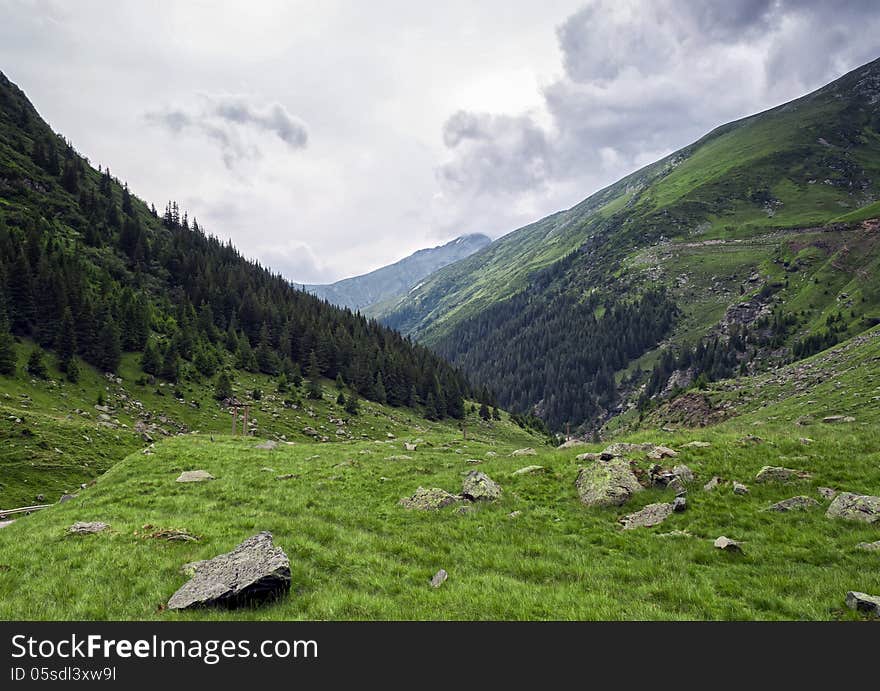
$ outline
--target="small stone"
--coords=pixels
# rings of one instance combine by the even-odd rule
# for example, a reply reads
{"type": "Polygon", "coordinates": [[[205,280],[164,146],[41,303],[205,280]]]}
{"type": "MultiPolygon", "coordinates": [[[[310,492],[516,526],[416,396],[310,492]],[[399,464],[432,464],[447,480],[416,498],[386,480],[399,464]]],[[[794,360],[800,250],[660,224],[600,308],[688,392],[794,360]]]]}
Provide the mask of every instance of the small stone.
{"type": "Polygon", "coordinates": [[[847,592],[845,600],[847,607],[856,611],[869,614],[876,617],[880,617],[880,596],[872,595],[855,591],[847,592]]]}
{"type": "Polygon", "coordinates": [[[522,512],[520,510],[516,510],[508,514],[508,518],[513,519],[514,519],[520,516],[522,512]]]}
{"type": "Polygon", "coordinates": [[[810,438],[801,438],[800,437],[799,442],[804,445],[809,445],[815,442],[814,441],[814,440],[810,438]]]}
{"type": "Polygon", "coordinates": [[[420,486],[411,497],[403,498],[398,503],[407,510],[438,510],[460,501],[460,497],[451,494],[440,488],[435,488],[427,489],[420,486]]]}
{"type": "Polygon", "coordinates": [[[257,445],[256,444],[254,448],[262,450],[274,450],[278,445],[277,441],[272,440],[268,440],[257,445]]]}
{"type": "Polygon", "coordinates": [[[810,497],[804,496],[797,496],[772,504],[768,509],[769,511],[780,512],[786,512],[802,510],[806,510],[814,507],[819,506],[819,502],[810,497]]]}
{"type": "Polygon", "coordinates": [[[804,471],[775,466],[765,466],[755,475],[755,481],[759,483],[776,482],[783,483],[787,483],[810,478],[810,474],[804,471]]]}
{"type": "Polygon", "coordinates": [[[741,543],[728,538],[725,536],[719,536],[714,542],[714,547],[721,550],[733,553],[743,553],[741,543]]]}
{"type": "Polygon", "coordinates": [[[534,448],[521,448],[523,449],[518,449],[512,452],[511,456],[515,457],[524,456],[529,456],[538,455],[534,448]]]}
{"type": "Polygon", "coordinates": [[[213,475],[204,470],[194,470],[192,471],[184,471],[176,480],[176,482],[181,483],[201,482],[215,479],[213,475]]]}
{"type": "Polygon", "coordinates": [[[681,513],[687,510],[687,500],[684,496],[679,496],[674,499],[672,504],[673,512],[677,513],[681,513]]]}
{"type": "Polygon", "coordinates": [[[712,491],[723,483],[723,479],[718,476],[713,476],[703,487],[703,491],[712,491]]]}
{"type": "Polygon", "coordinates": [[[832,415],[823,418],[822,421],[824,423],[829,424],[850,423],[855,422],[855,418],[851,416],[839,415],[832,415]]]}
{"type": "Polygon", "coordinates": [[[511,474],[515,476],[525,475],[543,472],[545,468],[543,466],[535,465],[531,465],[518,469],[511,474]]]}
{"type": "Polygon", "coordinates": [[[70,534],[82,535],[85,534],[93,534],[105,531],[109,529],[110,525],[103,522],[98,521],[94,522],[77,522],[70,526],[67,531],[70,534]]]}
{"type": "Polygon", "coordinates": [[[817,490],[818,494],[824,499],[829,500],[833,500],[837,494],[837,491],[831,488],[825,487],[819,487],[817,490]]]}
{"type": "Polygon", "coordinates": [[[629,530],[641,527],[651,527],[659,524],[666,520],[673,512],[673,504],[665,503],[655,503],[646,506],[638,512],[622,517],[619,521],[622,525],[624,530],[629,530]]]}
{"type": "Polygon", "coordinates": [[[405,451],[411,452],[415,452],[417,449],[417,444],[408,442],[404,442],[404,447],[405,451]]]}
{"type": "Polygon", "coordinates": [[[276,480],[282,481],[292,479],[294,479],[298,477],[297,475],[288,473],[289,474],[284,474],[276,476],[276,480]]]}
{"type": "Polygon", "coordinates": [[[873,542],[862,542],[857,544],[855,548],[865,551],[873,552],[876,551],[880,551],[880,540],[873,542]]]}
{"type": "Polygon", "coordinates": [[[667,458],[672,458],[677,456],[678,452],[670,448],[663,446],[656,446],[646,454],[648,458],[654,460],[661,460],[667,458]]]}
{"type": "Polygon", "coordinates": [[[743,496],[749,494],[749,488],[743,484],[735,481],[733,483],[733,493],[737,495],[743,496]]]}
{"type": "Polygon", "coordinates": [[[683,446],[686,448],[706,448],[712,445],[708,442],[695,440],[688,443],[683,446]]]}
{"type": "Polygon", "coordinates": [[[41,503],[45,501],[45,496],[42,494],[38,494],[35,498],[38,503],[41,503]]]}
{"type": "Polygon", "coordinates": [[[474,465],[482,464],[483,461],[479,459],[467,459],[466,462],[467,464],[474,465]]]}
{"type": "Polygon", "coordinates": [[[688,466],[683,464],[675,465],[672,472],[683,484],[689,484],[693,482],[695,478],[693,471],[688,466]]]}
{"type": "Polygon", "coordinates": [[[448,578],[448,573],[444,569],[440,569],[432,578],[430,583],[433,588],[439,588],[448,578]]]}
{"type": "Polygon", "coordinates": [[[76,495],[72,494],[64,493],[60,498],[58,503],[61,504],[61,503],[65,503],[72,500],[76,498],[76,495]]]}
{"type": "Polygon", "coordinates": [[[597,453],[591,453],[583,453],[576,456],[576,460],[584,462],[585,461],[596,461],[601,460],[601,454],[597,453]]]}

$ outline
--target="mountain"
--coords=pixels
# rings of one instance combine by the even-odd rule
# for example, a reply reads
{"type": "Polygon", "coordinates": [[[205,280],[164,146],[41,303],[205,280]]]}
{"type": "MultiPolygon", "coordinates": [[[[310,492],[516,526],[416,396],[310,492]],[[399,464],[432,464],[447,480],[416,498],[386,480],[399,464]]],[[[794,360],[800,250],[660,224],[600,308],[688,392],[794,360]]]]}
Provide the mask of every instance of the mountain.
{"type": "Polygon", "coordinates": [[[418,251],[394,263],[365,274],[322,285],[304,285],[303,289],[335,305],[370,314],[372,308],[386,302],[394,302],[403,297],[423,279],[437,270],[467,257],[490,244],[491,240],[488,236],[480,234],[469,234],[457,238],[443,245],[418,251]]]}
{"type": "Polygon", "coordinates": [[[876,219],[880,214],[880,63],[876,60],[795,101],[719,127],[696,142],[594,194],[576,206],[508,234],[468,258],[439,270],[380,315],[385,323],[419,339],[462,367],[479,384],[492,385],[504,407],[537,410],[557,431],[569,425],[587,432],[638,403],[643,407],[695,381],[720,378],[803,357],[871,326],[880,314],[880,235],[876,219]]]}
{"type": "Polygon", "coordinates": [[[355,395],[389,405],[416,407],[430,417],[463,416],[463,396],[469,389],[466,379],[436,355],[386,327],[291,287],[285,279],[242,257],[231,244],[223,244],[170,201],[162,215],[139,199],[106,168],[97,170],[66,141],[50,129],[21,90],[0,73],[0,286],[4,286],[0,311],[0,374],[15,375],[9,337],[36,343],[28,370],[41,374],[42,347],[53,350],[62,371],[75,383],[84,365],[115,373],[125,353],[137,353],[143,379],[183,389],[192,382],[219,379],[232,369],[277,377],[284,387],[305,374],[314,388],[320,378],[337,379],[355,395]]]}

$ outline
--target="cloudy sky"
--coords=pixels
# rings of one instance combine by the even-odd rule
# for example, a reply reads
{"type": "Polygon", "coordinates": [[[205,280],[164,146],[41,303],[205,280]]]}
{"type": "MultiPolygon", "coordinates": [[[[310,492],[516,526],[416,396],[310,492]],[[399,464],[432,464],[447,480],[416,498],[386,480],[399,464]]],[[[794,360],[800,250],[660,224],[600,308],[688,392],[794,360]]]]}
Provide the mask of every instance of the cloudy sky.
{"type": "Polygon", "coordinates": [[[494,238],[551,212],[568,207],[621,176],[696,139],[714,126],[797,97],[880,55],[880,4],[875,0],[824,2],[815,0],[449,0],[442,3],[413,0],[274,2],[0,0],[0,70],[22,87],[45,118],[95,164],[104,164],[160,210],[173,197],[209,230],[297,282],[324,282],[367,271],[466,232],[485,232],[494,238]]]}

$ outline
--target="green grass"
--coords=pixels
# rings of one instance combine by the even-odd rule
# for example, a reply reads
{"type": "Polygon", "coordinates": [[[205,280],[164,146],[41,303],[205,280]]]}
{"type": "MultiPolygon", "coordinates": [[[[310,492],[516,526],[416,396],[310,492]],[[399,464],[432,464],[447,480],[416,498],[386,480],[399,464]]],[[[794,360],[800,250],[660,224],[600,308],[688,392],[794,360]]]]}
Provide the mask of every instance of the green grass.
{"type": "Polygon", "coordinates": [[[787,515],[763,511],[770,503],[799,494],[817,497],[818,486],[880,495],[880,385],[880,328],[857,340],[806,361],[807,371],[720,384],[710,393],[717,402],[736,400],[741,415],[713,428],[672,432],[642,428],[626,438],[671,445],[698,476],[689,494],[689,509],[655,528],[621,532],[616,519],[647,504],[672,499],[669,491],[647,490],[622,508],[597,509],[581,506],[574,485],[581,449],[558,450],[539,446],[508,422],[484,424],[471,415],[468,442],[452,425],[422,423],[392,440],[378,427],[370,439],[321,444],[303,440],[268,451],[254,448],[259,438],[189,435],[164,440],[149,456],[138,451],[116,465],[75,500],[29,516],[0,531],[0,619],[857,619],[842,603],[847,590],[880,592],[877,554],[855,550],[856,543],[880,539],[879,527],[828,520],[822,508],[787,515]],[[292,591],[281,600],[263,608],[172,613],[160,607],[186,581],[179,568],[185,563],[223,553],[259,530],[269,530],[291,559],[292,591]],[[470,457],[484,461],[478,467],[504,486],[503,499],[461,515],[452,507],[436,513],[408,512],[396,503],[420,486],[459,491],[470,457]],[[755,484],[754,475],[763,465],[782,465],[810,471],[812,478],[789,486],[755,484]],[[65,529],[76,520],[103,520],[113,525],[111,533],[82,537],[66,537],[65,529]],[[198,543],[167,543],[143,536],[156,528],[183,528],[201,537],[198,543]],[[708,494],[699,487],[714,475],[747,483],[751,495],[738,497],[726,486],[708,494]],[[187,469],[206,469],[218,479],[204,484],[180,485],[174,478],[187,469]],[[721,534],[744,542],[745,555],[730,555],[714,549],[711,542],[721,534]],[[823,415],[854,413],[857,422],[832,426],[818,422],[823,415]],[[449,581],[436,591],[427,582],[440,567],[449,571],[449,581]],[[513,470],[532,464],[546,466],[544,474],[513,476],[513,470]],[[530,443],[539,455],[511,458],[511,450],[530,443]],[[405,452],[403,441],[421,438],[417,451],[405,452]],[[709,448],[685,448],[690,440],[708,441],[709,448]],[[760,435],[760,443],[742,442],[746,435],[760,435]],[[688,531],[688,536],[663,536],[672,531],[688,531]],[[274,479],[289,472],[295,479],[274,479]]]}

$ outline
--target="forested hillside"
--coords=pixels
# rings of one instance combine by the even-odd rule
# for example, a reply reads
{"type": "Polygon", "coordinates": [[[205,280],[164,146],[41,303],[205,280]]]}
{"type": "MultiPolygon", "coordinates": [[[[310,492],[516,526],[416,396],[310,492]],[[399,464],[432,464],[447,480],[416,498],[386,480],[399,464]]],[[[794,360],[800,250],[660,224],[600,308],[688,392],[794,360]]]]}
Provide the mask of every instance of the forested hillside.
{"type": "Polygon", "coordinates": [[[880,206],[880,61],[874,61],[795,101],[717,128],[700,140],[594,194],[576,206],[511,233],[469,258],[438,271],[383,316],[385,323],[410,334],[443,353],[475,380],[494,385],[501,403],[541,414],[556,429],[595,430],[607,419],[640,403],[643,410],[678,390],[720,378],[749,373],[809,355],[874,325],[880,317],[880,206]]]}
{"type": "Polygon", "coordinates": [[[41,348],[50,349],[68,378],[75,382],[82,360],[110,373],[116,370],[124,351],[139,352],[143,376],[171,382],[191,378],[220,378],[226,366],[291,379],[339,378],[362,397],[390,405],[422,406],[430,417],[463,417],[463,398],[469,388],[463,376],[426,348],[415,344],[390,329],[292,288],[284,278],[241,256],[233,246],[210,235],[172,201],[161,214],[138,198],[106,168],[95,168],[64,139],[52,131],[17,87],[0,73],[0,329],[0,372],[8,375],[15,362],[10,356],[13,337],[33,339],[37,344],[28,363],[28,372],[40,378],[44,363],[41,348]]]}

